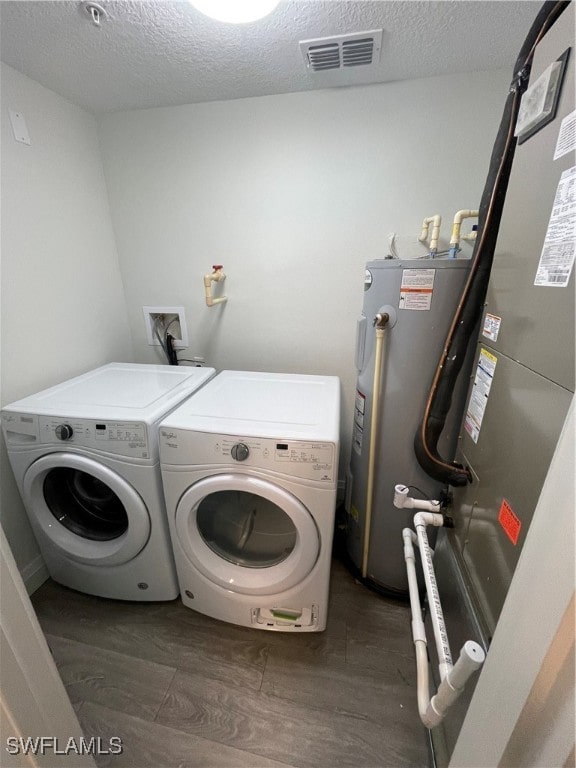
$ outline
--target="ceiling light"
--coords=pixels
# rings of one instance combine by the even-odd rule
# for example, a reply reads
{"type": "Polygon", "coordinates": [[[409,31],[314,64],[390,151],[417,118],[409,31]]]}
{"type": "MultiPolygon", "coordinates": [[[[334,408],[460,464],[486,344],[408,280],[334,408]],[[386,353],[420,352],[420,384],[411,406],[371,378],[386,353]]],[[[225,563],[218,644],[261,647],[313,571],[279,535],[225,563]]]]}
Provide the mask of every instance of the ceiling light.
{"type": "Polygon", "coordinates": [[[279,0],[190,0],[191,4],[204,14],[220,21],[232,23],[244,23],[257,20],[271,13],[278,4],[279,0]]]}

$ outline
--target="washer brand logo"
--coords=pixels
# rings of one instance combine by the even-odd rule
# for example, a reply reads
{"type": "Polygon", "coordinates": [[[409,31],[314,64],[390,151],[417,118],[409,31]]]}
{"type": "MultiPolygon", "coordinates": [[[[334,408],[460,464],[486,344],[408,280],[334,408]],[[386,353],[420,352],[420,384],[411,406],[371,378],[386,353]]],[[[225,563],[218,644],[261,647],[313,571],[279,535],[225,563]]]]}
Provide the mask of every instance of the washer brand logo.
{"type": "Polygon", "coordinates": [[[92,737],[88,739],[81,737],[77,739],[73,737],[63,740],[53,736],[39,736],[37,737],[7,737],[6,742],[6,751],[11,755],[45,755],[49,753],[60,755],[78,754],[105,755],[111,754],[116,755],[123,753],[123,746],[121,737],[113,736],[106,740],[99,737],[92,737]]]}
{"type": "Polygon", "coordinates": [[[174,439],[176,438],[176,434],[173,432],[168,432],[164,430],[163,429],[161,433],[162,437],[163,437],[167,439],[174,439]]]}

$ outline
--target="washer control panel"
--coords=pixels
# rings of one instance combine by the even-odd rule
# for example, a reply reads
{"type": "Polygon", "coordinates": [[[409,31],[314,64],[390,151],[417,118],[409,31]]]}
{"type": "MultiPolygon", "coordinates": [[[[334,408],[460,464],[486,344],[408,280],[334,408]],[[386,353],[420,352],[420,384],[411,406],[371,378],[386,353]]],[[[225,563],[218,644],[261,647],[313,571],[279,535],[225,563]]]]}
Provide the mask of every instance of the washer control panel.
{"type": "Polygon", "coordinates": [[[337,469],[337,447],[333,443],[290,440],[286,441],[243,436],[219,435],[160,427],[160,446],[161,460],[162,464],[185,465],[240,465],[247,469],[253,467],[280,473],[284,475],[322,482],[327,484],[335,481],[337,469]]]}
{"type": "Polygon", "coordinates": [[[146,424],[139,422],[124,422],[69,418],[65,416],[43,416],[6,412],[3,415],[3,428],[8,444],[19,445],[38,443],[45,444],[64,444],[93,449],[106,453],[133,458],[150,459],[150,448],[146,424]]]}
{"type": "Polygon", "coordinates": [[[63,422],[57,418],[40,416],[40,436],[42,442],[53,442],[54,438],[68,443],[119,455],[137,458],[149,458],[149,452],[146,425],[138,422],[99,421],[82,419],[78,420],[74,419],[63,422]]]}

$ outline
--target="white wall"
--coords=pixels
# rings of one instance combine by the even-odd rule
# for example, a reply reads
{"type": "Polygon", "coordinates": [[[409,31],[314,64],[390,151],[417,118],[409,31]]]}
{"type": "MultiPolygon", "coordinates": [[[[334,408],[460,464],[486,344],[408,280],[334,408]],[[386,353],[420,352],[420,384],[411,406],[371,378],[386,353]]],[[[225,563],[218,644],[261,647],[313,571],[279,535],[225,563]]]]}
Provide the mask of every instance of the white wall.
{"type": "Polygon", "coordinates": [[[355,381],[354,361],[355,325],[362,304],[364,263],[387,255],[387,233],[419,234],[423,216],[440,212],[445,218],[444,239],[449,239],[452,216],[459,209],[477,207],[485,181],[489,159],[508,88],[509,73],[497,71],[355,88],[348,88],[113,114],[99,120],[104,164],[137,359],[157,361],[157,350],[147,346],[141,306],[174,304],[186,307],[191,354],[201,354],[216,368],[337,374],[344,385],[342,476],[347,462],[355,381]],[[225,265],[227,304],[210,309],[205,306],[202,277],[216,262],[225,265]]]}
{"type": "MultiPolygon", "coordinates": [[[[95,118],[9,67],[2,65],[2,403],[6,403],[111,360],[157,361],[157,350],[146,346],[141,307],[146,304],[185,305],[193,354],[203,354],[214,367],[337,374],[344,384],[342,475],[347,461],[355,377],[353,362],[356,318],[361,308],[364,262],[387,254],[387,233],[417,234],[423,215],[439,212],[449,221],[455,210],[478,205],[510,75],[505,71],[116,114],[102,118],[99,125],[109,199],[105,188],[95,118]],[[226,265],[228,304],[211,309],[204,306],[202,276],[215,262],[226,265]],[[14,142],[7,109],[22,111],[32,139],[31,147],[14,142]]],[[[28,587],[34,584],[41,561],[1,445],[2,523],[28,587]]]]}
{"type": "MultiPolygon", "coordinates": [[[[2,405],[114,359],[132,361],[132,346],[98,142],[96,123],[92,116],[7,66],[2,64],[1,157],[2,268],[1,321],[2,344],[1,393],[2,405]],[[18,110],[24,115],[31,139],[31,146],[15,142],[7,110],[18,110]]],[[[1,462],[2,524],[18,564],[30,588],[42,563],[9,467],[3,440],[1,462]]]]}

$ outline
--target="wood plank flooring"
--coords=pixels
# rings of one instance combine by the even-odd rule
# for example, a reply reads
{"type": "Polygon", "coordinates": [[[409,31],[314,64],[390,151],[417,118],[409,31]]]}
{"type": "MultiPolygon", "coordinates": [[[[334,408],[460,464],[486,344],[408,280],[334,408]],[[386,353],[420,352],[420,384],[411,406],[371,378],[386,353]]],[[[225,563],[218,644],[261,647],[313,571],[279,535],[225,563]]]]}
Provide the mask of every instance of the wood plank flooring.
{"type": "Polygon", "coordinates": [[[33,595],[32,601],[63,680],[87,737],[122,738],[123,754],[97,756],[99,766],[139,768],[367,768],[425,768],[428,764],[426,733],[418,721],[409,608],[365,589],[336,558],[332,566],[330,610],[327,630],[322,633],[283,634],[238,627],[205,617],[183,606],[179,600],[168,603],[129,603],[105,600],[72,591],[48,581],[33,595]]]}

